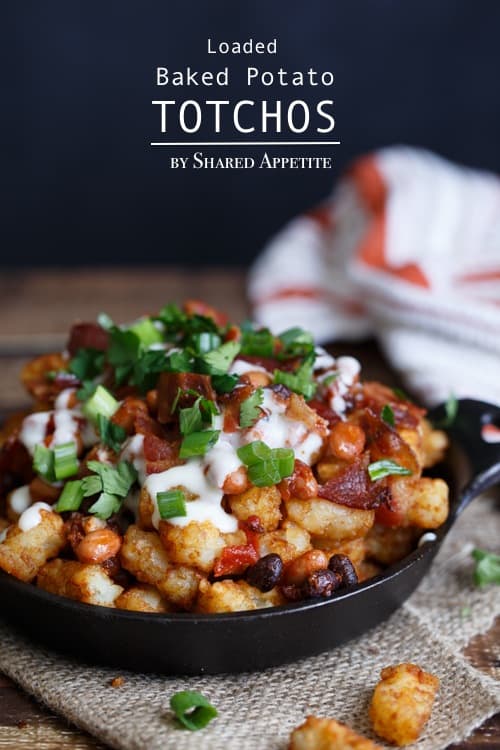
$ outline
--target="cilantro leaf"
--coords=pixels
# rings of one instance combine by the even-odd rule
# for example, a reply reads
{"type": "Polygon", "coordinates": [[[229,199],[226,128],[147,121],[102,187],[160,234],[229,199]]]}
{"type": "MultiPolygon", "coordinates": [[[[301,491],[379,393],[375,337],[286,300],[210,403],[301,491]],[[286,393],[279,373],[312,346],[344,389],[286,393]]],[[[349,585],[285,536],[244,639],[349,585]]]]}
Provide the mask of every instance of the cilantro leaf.
{"type": "Polygon", "coordinates": [[[251,427],[260,416],[261,415],[261,411],[260,407],[263,402],[264,396],[263,388],[257,388],[247,399],[241,403],[240,410],[240,427],[245,428],[251,427]]]}
{"type": "Polygon", "coordinates": [[[103,520],[107,520],[111,516],[119,511],[121,506],[121,499],[115,495],[103,491],[97,500],[89,509],[89,513],[94,515],[103,520]]]}
{"type": "Polygon", "coordinates": [[[371,463],[368,467],[368,472],[371,480],[376,481],[391,475],[402,475],[404,476],[411,475],[412,472],[406,468],[389,459],[384,459],[371,463]]]}
{"type": "Polygon", "coordinates": [[[222,375],[211,375],[211,381],[213,386],[217,393],[220,394],[228,393],[232,391],[239,381],[239,376],[231,374],[224,374],[222,375]]]}
{"type": "Polygon", "coordinates": [[[69,370],[83,383],[88,380],[92,380],[103,371],[105,352],[91,348],[80,348],[72,358],[69,363],[69,370]]]}
{"type": "Polygon", "coordinates": [[[251,324],[244,324],[241,329],[242,333],[241,346],[241,353],[245,355],[265,357],[273,357],[275,346],[275,337],[268,328],[263,328],[255,330],[251,324]]]}
{"type": "Polygon", "coordinates": [[[446,429],[452,426],[455,420],[458,413],[459,406],[459,402],[454,394],[450,394],[444,406],[445,412],[445,418],[432,425],[436,428],[442,429],[446,429]]]}
{"type": "Polygon", "coordinates": [[[156,385],[159,373],[168,369],[168,361],[164,351],[160,350],[151,350],[147,351],[134,362],[130,380],[132,384],[137,386],[142,393],[145,393],[156,385]]]}
{"type": "Polygon", "coordinates": [[[394,412],[390,404],[385,404],[381,411],[381,419],[387,424],[392,427],[396,426],[395,425],[395,419],[394,412]]]}
{"type": "Polygon", "coordinates": [[[195,456],[204,455],[217,441],[221,430],[207,430],[205,431],[201,431],[193,432],[185,436],[180,447],[179,456],[182,458],[187,458],[195,456]]]}
{"type": "Polygon", "coordinates": [[[101,442],[110,447],[113,451],[118,452],[120,449],[127,436],[126,431],[119,425],[114,423],[104,415],[99,413],[97,416],[97,425],[101,441],[101,442]]]}
{"type": "Polygon", "coordinates": [[[483,586],[491,583],[500,584],[500,556],[477,548],[472,551],[472,556],[476,562],[474,573],[474,581],[477,586],[483,586]]]}
{"type": "Polygon", "coordinates": [[[291,373],[279,370],[275,370],[273,379],[274,383],[283,384],[291,390],[303,396],[308,400],[312,398],[316,390],[317,385],[313,378],[313,372],[315,356],[314,351],[311,354],[307,355],[303,362],[295,372],[291,373]]]}
{"type": "Polygon", "coordinates": [[[116,467],[96,461],[88,461],[87,465],[90,470],[95,473],[101,478],[103,491],[107,493],[126,497],[132,485],[137,480],[137,472],[131,464],[125,461],[120,462],[116,467]]]}
{"type": "Polygon", "coordinates": [[[235,341],[228,341],[219,347],[208,352],[199,358],[199,363],[203,370],[210,374],[220,375],[226,373],[229,367],[240,350],[240,343],[235,341]]]}
{"type": "Polygon", "coordinates": [[[282,344],[283,348],[281,355],[288,356],[304,356],[310,354],[314,349],[314,342],[312,334],[299,327],[294,327],[283,332],[278,337],[282,344]]]}

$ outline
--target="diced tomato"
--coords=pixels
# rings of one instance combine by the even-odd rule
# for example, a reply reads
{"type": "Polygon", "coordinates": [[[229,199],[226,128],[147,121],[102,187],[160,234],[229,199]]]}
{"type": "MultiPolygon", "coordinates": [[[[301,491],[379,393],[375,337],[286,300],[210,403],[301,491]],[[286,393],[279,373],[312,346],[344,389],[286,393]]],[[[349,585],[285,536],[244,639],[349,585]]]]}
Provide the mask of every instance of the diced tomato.
{"type": "Polygon", "coordinates": [[[228,316],[202,301],[198,300],[188,300],[184,303],[183,308],[184,312],[189,315],[201,315],[210,318],[215,322],[217,326],[224,327],[228,322],[228,316]]]}
{"type": "Polygon", "coordinates": [[[258,553],[253,545],[248,544],[246,545],[234,545],[225,547],[220,556],[215,562],[214,569],[214,576],[216,578],[228,575],[241,575],[251,565],[255,564],[258,559],[258,553]]]}

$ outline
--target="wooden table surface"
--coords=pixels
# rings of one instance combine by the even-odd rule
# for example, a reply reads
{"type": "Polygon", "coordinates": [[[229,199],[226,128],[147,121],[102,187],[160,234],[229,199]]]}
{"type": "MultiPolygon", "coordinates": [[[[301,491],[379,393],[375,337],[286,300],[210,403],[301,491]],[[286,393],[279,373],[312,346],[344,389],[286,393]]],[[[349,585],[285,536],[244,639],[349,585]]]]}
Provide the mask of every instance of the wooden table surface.
{"type": "MultiPolygon", "coordinates": [[[[168,301],[181,301],[189,297],[201,298],[224,309],[235,319],[240,320],[248,315],[244,275],[242,271],[205,269],[196,271],[166,268],[144,269],[91,269],[36,271],[4,271],[0,279],[0,411],[5,412],[29,403],[18,381],[18,372],[23,362],[30,357],[43,352],[60,349],[64,344],[69,325],[77,319],[93,320],[99,312],[105,311],[119,323],[158,309],[168,301]]],[[[104,748],[102,744],[56,716],[22,692],[9,680],[0,674],[0,750],[28,750],[58,750],[62,748],[81,750],[104,748]]],[[[498,644],[500,640],[500,620],[488,634],[476,637],[466,650],[466,654],[472,663],[487,674],[497,674],[500,667],[498,644]]],[[[486,722],[464,742],[453,746],[453,750],[471,750],[500,748],[500,713],[486,722]]],[[[370,377],[379,377],[388,381],[394,379],[376,346],[372,343],[360,345],[342,345],[343,351],[360,357],[370,377]]]]}

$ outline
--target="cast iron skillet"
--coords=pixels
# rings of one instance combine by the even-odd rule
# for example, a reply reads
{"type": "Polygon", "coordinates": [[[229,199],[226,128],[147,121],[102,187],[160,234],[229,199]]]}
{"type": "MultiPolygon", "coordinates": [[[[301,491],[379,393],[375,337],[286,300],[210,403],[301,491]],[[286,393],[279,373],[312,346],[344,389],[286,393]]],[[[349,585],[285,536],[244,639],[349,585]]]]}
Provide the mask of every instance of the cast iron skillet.
{"type": "MultiPolygon", "coordinates": [[[[84,604],[51,594],[16,579],[2,572],[0,576],[0,613],[18,628],[42,643],[87,661],[126,669],[174,674],[209,674],[258,670],[296,660],[328,650],[360,635],[384,620],[406,600],[426,573],[444,538],[457,518],[474,497],[500,481],[500,444],[487,444],[481,437],[481,427],[490,421],[500,426],[500,408],[472,400],[462,400],[460,404],[457,418],[449,431],[452,441],[449,464],[451,488],[451,508],[448,520],[435,534],[427,534],[418,548],[406,558],[380,575],[330,600],[312,600],[260,611],[209,615],[187,614],[144,614],[84,604]]],[[[429,415],[433,421],[445,416],[442,406],[429,415]]]]}

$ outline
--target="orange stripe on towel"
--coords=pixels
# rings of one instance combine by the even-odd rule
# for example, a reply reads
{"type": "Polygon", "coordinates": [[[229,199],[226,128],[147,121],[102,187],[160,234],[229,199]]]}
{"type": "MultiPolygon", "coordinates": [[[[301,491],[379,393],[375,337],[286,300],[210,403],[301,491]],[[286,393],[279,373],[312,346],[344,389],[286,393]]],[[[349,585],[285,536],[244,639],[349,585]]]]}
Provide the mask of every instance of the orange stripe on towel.
{"type": "Polygon", "coordinates": [[[331,291],[315,287],[286,287],[278,290],[268,295],[259,298],[255,304],[259,305],[276,302],[280,300],[289,299],[306,299],[320,302],[323,301],[338,306],[351,315],[356,316],[361,316],[366,313],[362,304],[354,300],[342,297],[331,291]]]}
{"type": "Polygon", "coordinates": [[[358,249],[358,258],[368,265],[414,285],[430,289],[430,283],[420,267],[414,263],[396,267],[389,264],[385,256],[386,224],[385,210],[387,189],[373,157],[366,157],[358,160],[349,173],[355,184],[356,188],[366,207],[372,215],[370,225],[358,249]]]}

